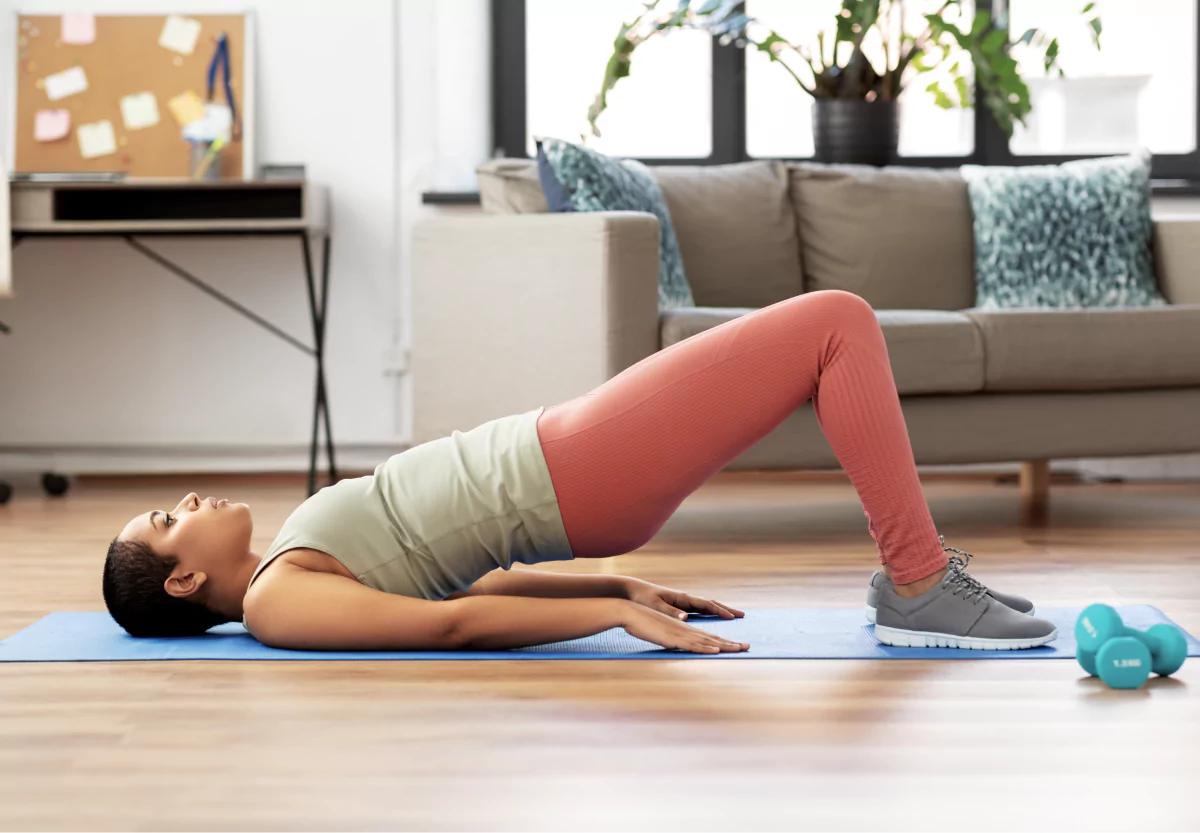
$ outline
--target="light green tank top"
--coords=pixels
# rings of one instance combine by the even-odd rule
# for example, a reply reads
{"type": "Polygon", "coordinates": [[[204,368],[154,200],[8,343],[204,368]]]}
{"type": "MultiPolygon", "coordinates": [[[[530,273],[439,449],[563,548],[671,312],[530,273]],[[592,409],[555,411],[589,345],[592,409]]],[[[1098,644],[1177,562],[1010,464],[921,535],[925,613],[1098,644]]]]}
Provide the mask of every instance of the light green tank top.
{"type": "Polygon", "coordinates": [[[372,475],[342,480],[313,494],[290,515],[252,575],[250,585],[270,562],[287,549],[310,548],[329,554],[351,570],[362,584],[386,592],[433,600],[468,589],[476,580],[497,567],[507,569],[515,562],[527,564],[573,558],[536,427],[543,406],[529,412],[499,418],[402,451],[380,464],[372,475]]]}

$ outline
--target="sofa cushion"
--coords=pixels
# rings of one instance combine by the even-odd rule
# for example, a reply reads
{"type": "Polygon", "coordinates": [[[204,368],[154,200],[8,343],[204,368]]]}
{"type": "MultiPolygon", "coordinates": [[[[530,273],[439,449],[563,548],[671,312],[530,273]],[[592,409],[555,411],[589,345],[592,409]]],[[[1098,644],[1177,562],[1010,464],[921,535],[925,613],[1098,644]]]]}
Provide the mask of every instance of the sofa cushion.
{"type": "Polygon", "coordinates": [[[749,162],[706,166],[659,166],[651,169],[666,199],[697,307],[764,307],[803,292],[799,244],[784,165],[770,161],[749,162]]]}
{"type": "Polygon", "coordinates": [[[790,163],[790,191],[798,222],[806,290],[841,289],[863,296],[875,309],[915,309],[958,310],[973,306],[975,293],[971,213],[966,184],[958,172],[916,168],[790,163]]]}
{"type": "Polygon", "coordinates": [[[583,212],[614,211],[633,211],[649,213],[658,218],[660,231],[658,305],[659,310],[694,306],[695,302],[688,281],[669,210],[661,189],[646,166],[636,160],[612,157],[576,144],[552,138],[539,139],[539,178],[551,209],[556,211],[567,210],[583,212]],[[547,190],[547,183],[557,187],[547,190]]]}
{"type": "MultiPolygon", "coordinates": [[[[650,167],[650,172],[663,190],[696,306],[766,306],[802,292],[800,246],[784,166],[779,162],[757,161],[724,165],[650,167]]],[[[499,159],[487,161],[476,168],[484,213],[535,213],[548,211],[535,160],[499,159]]]]}
{"type": "MultiPolygon", "coordinates": [[[[901,395],[938,393],[967,393],[982,391],[984,378],[984,357],[983,342],[978,327],[966,316],[957,312],[926,310],[877,310],[876,315],[883,332],[897,389],[901,395]]],[[[728,308],[682,308],[665,312],[660,317],[660,343],[663,348],[752,311],[748,308],[728,308]]]]}
{"type": "Polygon", "coordinates": [[[1142,151],[1129,156],[1079,160],[1060,164],[1009,167],[965,165],[960,170],[967,184],[974,220],[976,309],[1047,308],[1067,309],[1166,305],[1156,283],[1151,249],[1150,152],[1142,151]]]}
{"type": "Polygon", "coordinates": [[[963,310],[981,328],[985,350],[985,389],[991,391],[1084,390],[1110,390],[1198,385],[1200,376],[1200,303],[1174,306],[1110,308],[1073,310],[1046,309],[1032,310],[963,310]]]}

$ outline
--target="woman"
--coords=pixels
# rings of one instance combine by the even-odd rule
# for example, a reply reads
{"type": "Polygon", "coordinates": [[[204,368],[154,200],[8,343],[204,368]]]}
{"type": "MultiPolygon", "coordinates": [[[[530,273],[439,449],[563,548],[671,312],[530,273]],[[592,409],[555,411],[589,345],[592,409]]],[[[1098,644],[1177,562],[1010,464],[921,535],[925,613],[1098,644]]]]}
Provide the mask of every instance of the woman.
{"type": "Polygon", "coordinates": [[[346,650],[505,649],[583,637],[616,627],[661,646],[702,653],[742,651],[750,647],[685,624],[688,611],[738,618],[742,610],[630,578],[507,570],[512,564],[611,556],[631,551],[649,541],[686,497],[812,398],[820,426],[859,495],[884,568],[870,579],[867,605],[879,638],[887,644],[991,649],[1034,647],[1055,638],[1055,626],[1032,616],[1031,602],[989,590],[965,571],[968,555],[944,546],[924,501],[882,333],[872,308],[860,296],[834,289],[799,295],[741,316],[655,353],[592,390],[567,402],[488,422],[395,454],[368,476],[341,481],[318,492],[296,509],[262,558],[249,549],[252,526],[249,506],[190,495],[170,511],[155,510],[135,517],[110,545],[104,572],[104,599],[116,621],[135,636],[196,634],[224,621],[241,621],[262,643],[280,648],[346,650]]]}

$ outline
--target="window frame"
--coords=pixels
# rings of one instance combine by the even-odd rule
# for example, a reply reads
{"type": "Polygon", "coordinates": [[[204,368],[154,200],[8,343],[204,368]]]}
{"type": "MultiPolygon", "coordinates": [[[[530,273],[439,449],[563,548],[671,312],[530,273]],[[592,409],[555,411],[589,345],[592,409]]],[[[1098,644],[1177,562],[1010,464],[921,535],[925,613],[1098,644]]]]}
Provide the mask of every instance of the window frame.
{"type": "MultiPolygon", "coordinates": [[[[529,159],[526,147],[527,115],[526,38],[526,0],[491,0],[492,32],[492,118],[494,155],[529,159]]],[[[746,100],[745,89],[746,51],[731,44],[722,46],[714,36],[712,43],[712,151],[708,157],[668,158],[655,157],[638,159],[647,165],[715,165],[775,158],[787,162],[812,161],[812,157],[750,157],[746,150],[746,100]]],[[[1013,155],[1003,131],[985,108],[975,108],[974,149],[970,154],[959,156],[895,156],[888,165],[923,167],[955,167],[965,164],[1015,166],[1049,164],[1114,155],[1013,155]]],[[[1184,154],[1153,154],[1151,177],[1165,179],[1200,180],[1200,80],[1196,85],[1196,149],[1184,154]]],[[[1002,7],[1006,0],[977,0],[976,7],[989,11],[1002,7]]],[[[1200,8],[1196,19],[1197,72],[1200,76],[1200,8]]],[[[975,99],[982,100],[976,81],[975,99]]]]}

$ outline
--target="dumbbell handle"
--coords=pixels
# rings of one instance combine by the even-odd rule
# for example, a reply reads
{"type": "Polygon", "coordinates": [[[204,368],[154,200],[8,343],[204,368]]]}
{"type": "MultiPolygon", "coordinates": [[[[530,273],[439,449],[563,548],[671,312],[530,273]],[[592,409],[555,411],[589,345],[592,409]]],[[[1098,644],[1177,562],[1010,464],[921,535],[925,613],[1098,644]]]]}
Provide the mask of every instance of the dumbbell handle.
{"type": "Polygon", "coordinates": [[[1085,616],[1081,621],[1086,631],[1096,640],[1095,647],[1089,649],[1094,652],[1098,652],[1099,648],[1109,639],[1125,636],[1135,638],[1145,644],[1153,656],[1161,651],[1158,640],[1143,631],[1120,624],[1112,627],[1112,631],[1104,639],[1100,639],[1100,633],[1085,616]]]}

